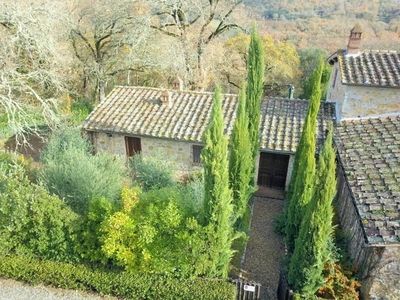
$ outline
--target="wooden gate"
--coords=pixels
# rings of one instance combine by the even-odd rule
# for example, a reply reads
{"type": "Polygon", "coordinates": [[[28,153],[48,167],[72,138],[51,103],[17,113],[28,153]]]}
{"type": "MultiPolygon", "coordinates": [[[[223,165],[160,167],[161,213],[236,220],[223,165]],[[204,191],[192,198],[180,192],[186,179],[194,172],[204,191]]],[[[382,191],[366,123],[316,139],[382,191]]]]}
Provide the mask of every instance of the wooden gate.
{"type": "Polygon", "coordinates": [[[280,189],[284,189],[285,187],[288,168],[289,160],[290,156],[289,155],[261,152],[260,155],[258,175],[258,180],[257,184],[261,186],[280,189]]]}
{"type": "Polygon", "coordinates": [[[237,292],[236,295],[236,300],[260,300],[261,298],[261,284],[248,282],[242,279],[235,279],[231,281],[236,285],[237,292]]]}

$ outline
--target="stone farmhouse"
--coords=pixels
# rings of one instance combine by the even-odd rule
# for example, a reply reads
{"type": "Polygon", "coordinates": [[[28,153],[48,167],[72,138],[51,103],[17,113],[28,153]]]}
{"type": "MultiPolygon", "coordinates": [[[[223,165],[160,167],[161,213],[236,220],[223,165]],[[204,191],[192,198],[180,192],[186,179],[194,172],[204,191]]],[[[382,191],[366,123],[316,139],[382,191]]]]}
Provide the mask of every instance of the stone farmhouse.
{"type": "MultiPolygon", "coordinates": [[[[165,159],[171,159],[177,161],[183,168],[189,171],[201,166],[200,153],[203,146],[202,135],[210,121],[213,93],[186,91],[178,89],[165,90],[156,88],[123,86],[116,86],[103,102],[99,104],[84,122],[83,128],[87,133],[96,151],[104,151],[129,157],[140,151],[145,156],[160,151],[165,155],[165,159]]],[[[305,100],[275,99],[267,98],[262,100],[261,109],[261,122],[260,126],[261,140],[260,155],[258,161],[257,183],[262,186],[286,189],[296,148],[299,141],[309,102],[305,100]]],[[[223,94],[222,98],[225,123],[225,133],[229,136],[233,128],[238,100],[237,95],[229,94],[223,94]]],[[[330,120],[334,119],[334,105],[330,103],[322,103],[318,119],[318,141],[322,143],[330,120]]]]}
{"type": "Polygon", "coordinates": [[[339,215],[342,227],[348,235],[351,256],[355,264],[359,265],[362,285],[362,299],[400,299],[400,97],[400,53],[393,51],[359,51],[362,34],[360,26],[356,25],[351,31],[347,49],[337,51],[326,60],[333,66],[327,100],[335,104],[337,122],[336,126],[335,141],[338,152],[338,183],[339,215]]]}
{"type": "MultiPolygon", "coordinates": [[[[351,31],[347,49],[337,51],[327,59],[333,68],[326,102],[321,102],[316,131],[318,147],[322,144],[329,123],[333,121],[335,126],[335,140],[338,156],[338,196],[339,216],[343,230],[348,234],[351,258],[360,267],[362,299],[400,299],[400,95],[400,53],[392,51],[359,51],[363,31],[357,24],[351,31]]],[[[139,152],[146,156],[161,150],[166,159],[173,159],[189,170],[201,166],[200,153],[203,145],[202,136],[210,118],[213,93],[184,91],[178,79],[170,90],[145,87],[117,86],[94,110],[82,124],[97,152],[105,151],[127,157],[139,152]]],[[[296,99],[264,98],[261,104],[260,128],[261,143],[257,167],[256,181],[258,185],[272,188],[287,189],[295,153],[300,137],[309,101],[296,99]]],[[[222,98],[226,135],[230,135],[234,124],[238,95],[224,94],[222,98]]]]}

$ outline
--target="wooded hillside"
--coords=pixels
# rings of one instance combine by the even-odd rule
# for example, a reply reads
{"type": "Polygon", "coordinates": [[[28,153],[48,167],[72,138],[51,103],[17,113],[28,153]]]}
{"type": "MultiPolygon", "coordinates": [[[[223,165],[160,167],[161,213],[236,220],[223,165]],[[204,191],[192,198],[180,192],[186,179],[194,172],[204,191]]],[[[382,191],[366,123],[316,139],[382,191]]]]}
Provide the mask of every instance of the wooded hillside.
{"type": "Polygon", "coordinates": [[[244,2],[262,21],[263,29],[279,40],[284,39],[291,40],[299,49],[314,46],[325,48],[330,52],[346,47],[349,31],[357,22],[361,24],[364,33],[363,48],[376,49],[399,49],[400,19],[400,2],[396,0],[327,0],[323,1],[313,0],[245,0],[244,2]]]}
{"type": "Polygon", "coordinates": [[[252,0],[120,0],[112,2],[105,0],[90,1],[86,0],[40,0],[29,2],[22,0],[1,0],[0,5],[0,56],[3,62],[0,71],[0,133],[10,135],[43,125],[53,125],[59,122],[60,112],[69,112],[74,103],[84,100],[83,107],[87,108],[103,100],[115,85],[131,85],[170,88],[178,75],[183,82],[183,88],[189,90],[213,90],[215,83],[220,83],[223,92],[236,94],[246,77],[250,28],[255,22],[262,39],[265,59],[264,95],[287,97],[289,86],[294,86],[294,97],[307,97],[304,87],[320,56],[325,57],[337,50],[346,47],[350,31],[359,22],[364,33],[361,48],[400,50],[400,2],[396,0],[312,0],[252,0]]]}

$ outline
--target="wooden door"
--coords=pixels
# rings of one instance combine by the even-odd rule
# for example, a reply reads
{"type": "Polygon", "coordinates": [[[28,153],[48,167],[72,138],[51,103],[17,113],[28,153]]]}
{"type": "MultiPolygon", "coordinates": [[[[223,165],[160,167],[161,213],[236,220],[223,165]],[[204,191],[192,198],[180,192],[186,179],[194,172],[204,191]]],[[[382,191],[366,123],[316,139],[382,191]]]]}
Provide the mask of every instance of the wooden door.
{"type": "Polygon", "coordinates": [[[290,156],[288,155],[277,154],[271,153],[261,152],[260,157],[258,175],[258,185],[268,187],[280,189],[284,189],[285,187],[289,160],[290,156]]]}
{"type": "Polygon", "coordinates": [[[130,157],[134,156],[136,153],[140,153],[141,151],[141,139],[136,137],[130,137],[126,136],[125,138],[126,152],[127,156],[130,157]]]}

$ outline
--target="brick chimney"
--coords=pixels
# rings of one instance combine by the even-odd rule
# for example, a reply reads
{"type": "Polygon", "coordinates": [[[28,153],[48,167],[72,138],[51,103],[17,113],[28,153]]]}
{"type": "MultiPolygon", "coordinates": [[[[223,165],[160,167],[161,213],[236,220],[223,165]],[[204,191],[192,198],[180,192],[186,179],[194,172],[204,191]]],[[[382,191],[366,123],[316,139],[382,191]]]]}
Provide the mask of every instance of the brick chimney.
{"type": "Polygon", "coordinates": [[[173,82],[173,89],[176,90],[182,91],[183,89],[183,83],[182,79],[178,76],[176,76],[173,82]]]}
{"type": "Polygon", "coordinates": [[[168,90],[164,90],[161,94],[161,102],[164,106],[165,105],[169,106],[170,104],[170,94],[168,90]]]}
{"type": "Polygon", "coordinates": [[[350,32],[349,40],[347,48],[347,54],[351,55],[355,55],[359,54],[359,50],[362,37],[362,31],[361,27],[359,23],[358,22],[350,32]]]}

